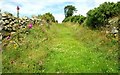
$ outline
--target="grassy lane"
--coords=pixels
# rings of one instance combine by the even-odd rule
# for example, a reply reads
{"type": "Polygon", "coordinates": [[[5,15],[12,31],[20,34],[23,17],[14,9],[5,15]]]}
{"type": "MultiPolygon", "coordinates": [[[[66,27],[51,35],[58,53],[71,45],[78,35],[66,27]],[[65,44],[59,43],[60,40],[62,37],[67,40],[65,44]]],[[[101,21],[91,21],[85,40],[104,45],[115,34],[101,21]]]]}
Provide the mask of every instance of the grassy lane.
{"type": "Polygon", "coordinates": [[[54,73],[52,72],[59,73],[69,73],[78,72],[82,73],[91,72],[99,72],[103,73],[110,72],[118,72],[117,63],[117,54],[116,49],[118,49],[116,44],[116,40],[113,39],[112,41],[108,39],[105,39],[105,36],[99,33],[101,32],[97,31],[93,31],[84,27],[76,25],[74,25],[67,23],[69,24],[57,24],[51,25],[50,29],[49,29],[44,26],[38,27],[37,25],[32,28],[29,32],[28,34],[23,33],[19,36],[21,36],[21,41],[17,42],[21,45],[16,44],[17,40],[15,37],[13,40],[12,39],[8,45],[3,47],[2,58],[2,66],[3,64],[2,71],[4,73],[39,73],[43,72],[48,73],[54,73]]]}
{"type": "Polygon", "coordinates": [[[49,55],[44,64],[45,68],[45,72],[55,72],[59,73],[63,72],[61,73],[77,72],[83,72],[81,73],[86,72],[117,72],[116,68],[116,64],[113,60],[112,62],[108,60],[106,60],[104,53],[100,52],[95,52],[90,49],[92,48],[88,48],[88,47],[84,45],[84,42],[80,42],[77,40],[76,40],[74,36],[75,34],[72,28],[68,27],[66,27],[62,24],[57,26],[58,29],[51,29],[54,30],[55,37],[54,38],[52,41],[53,42],[51,46],[49,55]]]}

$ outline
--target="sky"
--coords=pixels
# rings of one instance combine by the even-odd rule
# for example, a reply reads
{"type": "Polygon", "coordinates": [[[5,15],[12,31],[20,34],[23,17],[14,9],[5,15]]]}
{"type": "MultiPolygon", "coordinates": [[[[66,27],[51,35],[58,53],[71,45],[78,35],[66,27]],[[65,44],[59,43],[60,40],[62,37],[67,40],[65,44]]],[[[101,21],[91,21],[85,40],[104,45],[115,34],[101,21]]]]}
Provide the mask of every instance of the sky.
{"type": "Polygon", "coordinates": [[[2,12],[6,11],[11,13],[16,16],[17,15],[16,11],[16,7],[19,6],[20,8],[20,17],[27,16],[27,17],[31,17],[32,15],[36,15],[36,16],[40,14],[42,15],[43,14],[48,12],[52,13],[56,20],[58,20],[59,23],[61,23],[64,18],[64,7],[68,5],[72,5],[76,7],[77,8],[77,12],[75,13],[74,14],[74,15],[78,15],[80,14],[86,16],[86,14],[89,10],[99,6],[101,3],[108,2],[115,2],[115,3],[119,1],[120,0],[0,0],[0,8],[2,12]]]}

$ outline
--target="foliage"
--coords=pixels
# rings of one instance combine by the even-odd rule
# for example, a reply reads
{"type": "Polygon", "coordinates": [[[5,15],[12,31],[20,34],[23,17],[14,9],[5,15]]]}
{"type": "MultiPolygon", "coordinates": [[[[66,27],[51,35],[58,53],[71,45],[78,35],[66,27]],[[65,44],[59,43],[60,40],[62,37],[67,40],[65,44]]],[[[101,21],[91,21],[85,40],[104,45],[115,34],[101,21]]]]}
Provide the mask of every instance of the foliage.
{"type": "Polygon", "coordinates": [[[67,10],[71,7],[73,6],[69,6],[69,5],[64,8],[65,16],[65,20],[64,18],[63,22],[70,22],[79,23],[80,24],[84,22],[85,24],[86,25],[92,28],[99,28],[106,25],[108,23],[108,19],[114,16],[118,16],[120,13],[120,2],[115,3],[111,2],[104,2],[104,3],[99,6],[99,7],[92,9],[87,12],[87,16],[85,19],[85,17],[81,15],[77,15],[73,16],[72,17],[73,11],[72,12],[67,10]],[[71,12],[71,13],[69,16],[69,12],[71,12]]]}
{"type": "Polygon", "coordinates": [[[39,18],[43,19],[47,22],[55,22],[55,18],[52,14],[48,12],[49,13],[46,13],[42,15],[38,15],[39,18]]]}
{"type": "MultiPolygon", "coordinates": [[[[73,12],[71,11],[70,10],[71,14],[69,13],[65,13],[68,14],[64,20],[63,22],[74,22],[69,24],[70,23],[57,24],[51,25],[51,27],[48,31],[45,25],[40,26],[34,25],[32,29],[30,30],[28,34],[21,33],[21,41],[18,41],[20,45],[17,45],[16,40],[16,38],[12,39],[8,45],[7,46],[3,46],[2,58],[2,62],[3,66],[2,69],[3,73],[74,73],[78,72],[87,73],[93,72],[106,73],[115,73],[119,72],[117,57],[118,53],[117,54],[118,48],[118,39],[108,39],[105,34],[104,32],[95,31],[91,30],[87,27],[83,27],[72,23],[77,23],[81,24],[85,21],[87,25],[93,28],[98,28],[96,27],[104,26],[105,23],[107,23],[107,19],[113,16],[115,16],[119,15],[120,11],[119,6],[120,8],[120,3],[115,3],[105,2],[98,7],[94,9],[89,11],[87,14],[87,18],[81,15],[78,15],[72,16],[73,12]]],[[[49,13],[45,13],[47,14],[39,15],[39,18],[43,19],[48,22],[55,22],[54,16],[49,13]]],[[[68,11],[66,8],[65,12],[68,11]]]]}
{"type": "Polygon", "coordinates": [[[57,23],[58,23],[58,20],[54,21],[57,23]]]}
{"type": "Polygon", "coordinates": [[[82,24],[86,18],[87,17],[85,17],[82,15],[74,15],[76,16],[71,16],[64,19],[63,22],[70,22],[82,24]]]}
{"type": "Polygon", "coordinates": [[[67,23],[63,24],[57,24],[51,25],[51,29],[47,30],[48,29],[44,25],[40,27],[41,26],[34,25],[29,34],[27,35],[23,33],[21,35],[23,38],[21,42],[18,43],[22,44],[19,46],[15,43],[14,42],[16,39],[11,40],[11,43],[5,47],[3,47],[2,58],[2,65],[3,65],[2,69],[2,73],[74,73],[78,72],[85,73],[92,73],[96,72],[103,73],[117,73],[119,70],[118,71],[117,53],[118,46],[117,45],[116,40],[113,39],[113,40],[106,39],[105,35],[100,33],[100,32],[93,31],[87,28],[82,27],[77,24],[67,23]],[[42,40],[47,37],[52,39],[50,39],[43,41],[42,40]]]}
{"type": "Polygon", "coordinates": [[[65,6],[64,10],[65,18],[72,16],[73,14],[76,10],[75,6],[70,5],[66,5],[68,6],[65,6]]]}
{"type": "Polygon", "coordinates": [[[106,26],[104,25],[107,24],[109,18],[113,17],[114,16],[118,16],[120,13],[120,8],[119,10],[120,6],[120,2],[115,3],[111,2],[106,2],[102,4],[98,7],[88,11],[87,14],[87,16],[86,25],[91,27],[94,28],[98,28],[102,26],[106,26]]]}

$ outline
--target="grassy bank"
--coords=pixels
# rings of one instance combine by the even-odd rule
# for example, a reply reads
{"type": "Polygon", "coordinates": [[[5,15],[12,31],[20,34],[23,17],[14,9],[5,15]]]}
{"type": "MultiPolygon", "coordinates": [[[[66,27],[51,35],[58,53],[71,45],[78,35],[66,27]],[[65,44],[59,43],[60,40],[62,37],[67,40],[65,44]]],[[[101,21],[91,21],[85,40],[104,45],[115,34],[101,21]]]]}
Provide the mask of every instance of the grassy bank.
{"type": "Polygon", "coordinates": [[[3,53],[2,57],[3,69],[2,67],[3,72],[11,72],[20,73],[18,72],[24,73],[28,72],[30,73],[37,72],[52,73],[50,72],[61,73],[68,73],[79,72],[84,73],[89,72],[98,72],[102,73],[111,72],[118,72],[117,53],[118,50],[117,41],[116,39],[112,39],[106,38],[106,36],[103,32],[90,30],[89,28],[80,26],[76,24],[66,23],[64,24],[54,24],[50,26],[50,29],[49,29],[44,26],[41,27],[35,26],[30,30],[29,34],[21,34],[21,41],[19,41],[19,44],[21,45],[18,45],[13,41],[17,39],[10,40],[12,41],[7,45],[7,46],[3,48],[3,53]]]}

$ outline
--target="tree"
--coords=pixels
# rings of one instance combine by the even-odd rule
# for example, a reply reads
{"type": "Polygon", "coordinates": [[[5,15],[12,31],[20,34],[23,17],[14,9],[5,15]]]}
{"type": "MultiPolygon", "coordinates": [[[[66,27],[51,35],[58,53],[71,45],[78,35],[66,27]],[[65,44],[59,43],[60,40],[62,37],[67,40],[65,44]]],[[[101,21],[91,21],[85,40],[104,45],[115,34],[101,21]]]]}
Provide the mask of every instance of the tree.
{"type": "Polygon", "coordinates": [[[76,10],[75,6],[70,5],[66,5],[68,6],[65,6],[64,10],[65,18],[72,16],[73,14],[76,10]]]}

